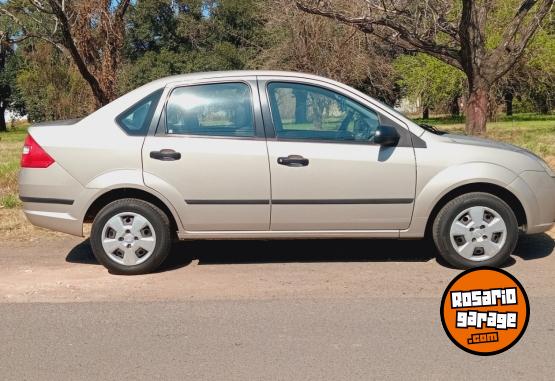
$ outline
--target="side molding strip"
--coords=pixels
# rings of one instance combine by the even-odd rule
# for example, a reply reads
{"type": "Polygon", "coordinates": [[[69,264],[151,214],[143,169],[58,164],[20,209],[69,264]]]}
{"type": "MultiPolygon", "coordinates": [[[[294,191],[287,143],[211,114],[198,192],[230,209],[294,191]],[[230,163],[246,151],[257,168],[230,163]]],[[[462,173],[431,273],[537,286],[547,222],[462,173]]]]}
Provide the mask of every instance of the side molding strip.
{"type": "Polygon", "coordinates": [[[41,203],[50,204],[55,204],[72,205],[74,202],[74,200],[62,199],[52,198],[30,197],[23,196],[19,196],[20,200],[23,202],[41,203]]]}
{"type": "MultiPolygon", "coordinates": [[[[280,205],[322,205],[327,204],[331,205],[333,204],[337,205],[346,204],[411,204],[414,200],[411,198],[398,198],[394,199],[284,199],[272,200],[271,204],[280,205]]],[[[185,200],[186,203],[192,205],[269,205],[271,200],[185,200]]]]}
{"type": "Polygon", "coordinates": [[[413,202],[413,199],[409,198],[398,198],[396,199],[298,199],[272,200],[272,204],[281,205],[285,205],[289,204],[291,205],[314,204],[409,204],[413,202]]]}
{"type": "Polygon", "coordinates": [[[186,203],[192,205],[270,205],[270,200],[185,200],[186,203]]]}

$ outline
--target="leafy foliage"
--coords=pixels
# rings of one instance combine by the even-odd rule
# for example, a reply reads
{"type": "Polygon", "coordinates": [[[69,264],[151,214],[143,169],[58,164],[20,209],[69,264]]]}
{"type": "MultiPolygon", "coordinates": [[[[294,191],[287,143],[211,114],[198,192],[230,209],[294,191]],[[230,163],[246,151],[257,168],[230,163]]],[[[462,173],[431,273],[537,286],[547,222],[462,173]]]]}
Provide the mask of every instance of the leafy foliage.
{"type": "Polygon", "coordinates": [[[405,90],[407,97],[415,102],[419,102],[423,108],[448,108],[452,102],[457,100],[463,93],[466,85],[464,73],[459,70],[454,68],[431,56],[422,53],[418,53],[414,55],[403,55],[394,60],[394,67],[400,78],[397,83],[405,90]]]}
{"type": "Polygon", "coordinates": [[[250,58],[259,50],[256,42],[260,37],[262,25],[258,13],[258,2],[251,0],[190,1],[152,0],[144,0],[138,2],[129,15],[130,26],[126,46],[126,52],[129,62],[123,67],[119,89],[122,93],[157,78],[175,74],[203,71],[245,69],[250,58]]]}
{"type": "Polygon", "coordinates": [[[32,121],[67,119],[83,116],[93,111],[95,103],[90,90],[78,71],[62,54],[50,45],[45,43],[40,43],[32,45],[29,50],[23,53],[25,59],[17,78],[17,87],[25,100],[28,117],[32,121]]]}
{"type": "Polygon", "coordinates": [[[3,115],[6,110],[22,115],[25,113],[25,103],[16,85],[16,77],[21,65],[21,57],[11,46],[0,46],[0,112],[2,113],[0,123],[0,131],[6,130],[6,122],[3,115]]]}

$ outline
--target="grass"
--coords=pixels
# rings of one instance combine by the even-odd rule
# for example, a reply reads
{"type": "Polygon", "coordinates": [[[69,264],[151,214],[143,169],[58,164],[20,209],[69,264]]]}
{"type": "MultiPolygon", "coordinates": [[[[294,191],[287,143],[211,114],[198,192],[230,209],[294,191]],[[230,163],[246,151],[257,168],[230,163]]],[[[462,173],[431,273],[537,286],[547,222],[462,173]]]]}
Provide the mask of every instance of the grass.
{"type": "Polygon", "coordinates": [[[23,124],[7,132],[0,133],[0,208],[15,208],[21,205],[18,198],[17,185],[17,179],[23,141],[26,135],[27,125],[23,124]]]}
{"type": "MultiPolygon", "coordinates": [[[[555,114],[548,114],[526,113],[522,113],[518,114],[515,114],[511,116],[502,115],[498,115],[495,121],[488,122],[488,126],[493,123],[514,122],[522,122],[531,121],[535,122],[540,121],[555,121],[555,114]]],[[[465,120],[463,116],[451,117],[453,116],[439,116],[435,117],[432,117],[428,119],[416,118],[410,118],[417,123],[426,123],[432,125],[443,125],[464,124],[465,120]]]]}

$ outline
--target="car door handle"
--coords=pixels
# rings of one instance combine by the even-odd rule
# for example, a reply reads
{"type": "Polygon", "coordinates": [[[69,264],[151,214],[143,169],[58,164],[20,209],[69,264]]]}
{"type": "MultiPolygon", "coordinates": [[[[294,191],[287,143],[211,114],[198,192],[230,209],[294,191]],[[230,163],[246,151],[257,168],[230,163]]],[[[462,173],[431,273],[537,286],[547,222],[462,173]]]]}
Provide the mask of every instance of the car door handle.
{"type": "Polygon", "coordinates": [[[309,159],[303,157],[299,155],[290,155],[286,157],[278,157],[277,162],[279,163],[277,164],[293,167],[297,167],[308,166],[309,164],[309,159]]]}
{"type": "Polygon", "coordinates": [[[150,153],[150,157],[157,160],[167,161],[171,161],[178,160],[181,158],[181,153],[177,152],[172,149],[161,149],[163,150],[155,151],[151,151],[150,153]]]}

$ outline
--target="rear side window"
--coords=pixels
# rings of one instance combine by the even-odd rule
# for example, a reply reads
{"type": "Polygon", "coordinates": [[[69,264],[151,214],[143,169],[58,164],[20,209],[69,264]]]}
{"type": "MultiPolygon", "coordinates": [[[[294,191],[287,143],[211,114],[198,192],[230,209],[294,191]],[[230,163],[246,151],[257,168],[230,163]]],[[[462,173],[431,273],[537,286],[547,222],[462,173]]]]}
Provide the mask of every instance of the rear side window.
{"type": "Polygon", "coordinates": [[[147,132],[155,110],[164,89],[160,89],[141,100],[128,109],[117,117],[116,120],[122,129],[124,129],[127,134],[134,136],[146,136],[147,132]]]}
{"type": "Polygon", "coordinates": [[[250,137],[256,135],[253,121],[252,102],[250,87],[243,83],[221,83],[215,84],[197,85],[177,88],[172,92],[167,103],[166,116],[166,128],[168,134],[175,134],[242,137],[250,137]]]}

